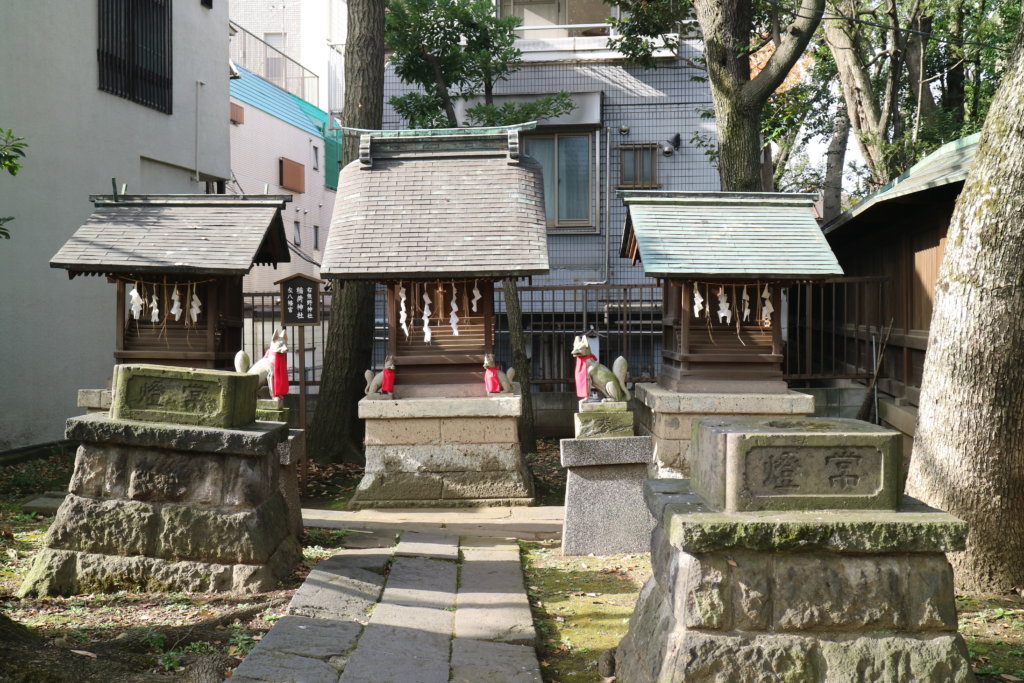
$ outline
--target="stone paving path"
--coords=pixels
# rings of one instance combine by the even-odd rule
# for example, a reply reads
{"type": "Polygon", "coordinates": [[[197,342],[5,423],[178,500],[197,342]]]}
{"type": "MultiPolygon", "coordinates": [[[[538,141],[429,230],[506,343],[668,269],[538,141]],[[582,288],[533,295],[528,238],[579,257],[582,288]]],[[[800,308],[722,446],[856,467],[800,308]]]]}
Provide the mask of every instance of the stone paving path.
{"type": "Polygon", "coordinates": [[[345,511],[302,509],[303,520],[306,527],[430,532],[463,536],[485,536],[534,540],[556,539],[561,537],[564,514],[563,506],[523,507],[494,507],[439,509],[429,508],[407,509],[365,509],[357,511],[345,511]]]}
{"type": "Polygon", "coordinates": [[[235,671],[231,683],[271,682],[276,683],[526,683],[542,681],[534,647],[536,638],[522,576],[518,546],[514,541],[484,536],[463,537],[435,532],[405,531],[396,546],[394,530],[365,528],[345,538],[353,546],[319,563],[296,592],[285,617],[281,618],[235,671]]]}

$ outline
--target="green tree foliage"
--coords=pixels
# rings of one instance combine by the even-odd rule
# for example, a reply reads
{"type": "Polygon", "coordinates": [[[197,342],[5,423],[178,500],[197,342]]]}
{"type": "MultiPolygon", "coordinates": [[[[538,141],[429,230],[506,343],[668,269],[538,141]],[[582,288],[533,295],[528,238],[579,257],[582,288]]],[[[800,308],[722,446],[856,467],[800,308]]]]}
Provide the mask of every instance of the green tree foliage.
{"type": "MultiPolygon", "coordinates": [[[[692,65],[705,70],[711,89],[717,133],[717,159],[722,187],[728,191],[762,190],[760,153],[763,146],[763,121],[769,100],[784,82],[793,67],[801,57],[821,19],[825,0],[688,0],[611,0],[625,12],[623,18],[611,21],[621,34],[611,40],[611,45],[631,60],[649,67],[655,65],[654,52],[659,46],[678,47],[682,36],[692,35],[698,26],[705,53],[701,61],[694,60],[692,65]],[[755,68],[752,58],[760,55],[765,57],[755,68]]],[[[776,120],[785,121],[784,103],[776,103],[776,120]]]]}
{"type": "MultiPolygon", "coordinates": [[[[0,170],[5,170],[12,176],[16,175],[23,165],[21,161],[25,156],[25,149],[27,145],[22,138],[14,135],[12,129],[0,129],[0,170]]],[[[9,230],[4,226],[14,217],[0,217],[0,238],[10,239],[9,230]]]]}
{"type": "Polygon", "coordinates": [[[423,91],[390,98],[389,102],[412,128],[455,127],[459,125],[454,104],[457,99],[483,95],[483,101],[467,110],[464,123],[476,126],[505,125],[549,118],[568,113],[573,107],[570,97],[565,91],[523,102],[494,103],[494,88],[521,66],[521,53],[515,46],[514,30],[521,22],[517,17],[495,17],[491,0],[394,0],[388,4],[385,38],[396,74],[403,82],[419,86],[423,91]]]}

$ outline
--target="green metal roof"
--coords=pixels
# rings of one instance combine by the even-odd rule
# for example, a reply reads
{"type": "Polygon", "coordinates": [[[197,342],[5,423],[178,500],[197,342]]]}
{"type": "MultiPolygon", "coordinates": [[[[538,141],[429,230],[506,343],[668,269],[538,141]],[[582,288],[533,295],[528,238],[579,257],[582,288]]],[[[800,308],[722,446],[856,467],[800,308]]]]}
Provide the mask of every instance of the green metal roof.
{"type": "Polygon", "coordinates": [[[824,226],[823,231],[826,235],[831,234],[853,219],[879,204],[922,191],[964,181],[973,163],[980,135],[976,133],[943,145],[928,155],[902,174],[824,226]]]}
{"type": "Polygon", "coordinates": [[[727,277],[742,279],[804,280],[840,276],[843,272],[820,230],[811,209],[816,195],[769,193],[618,191],[627,207],[627,217],[620,250],[620,256],[631,258],[633,240],[646,275],[660,278],[727,277]]]}

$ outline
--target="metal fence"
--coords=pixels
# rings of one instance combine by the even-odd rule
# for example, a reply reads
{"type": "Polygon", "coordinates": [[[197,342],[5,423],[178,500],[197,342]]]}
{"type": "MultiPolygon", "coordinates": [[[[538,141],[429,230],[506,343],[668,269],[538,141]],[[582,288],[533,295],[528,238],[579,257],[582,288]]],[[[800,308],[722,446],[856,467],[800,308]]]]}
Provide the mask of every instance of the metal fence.
{"type": "MultiPolygon", "coordinates": [[[[629,381],[654,381],[660,369],[662,350],[662,287],[653,283],[636,285],[526,286],[519,288],[527,352],[531,359],[533,391],[564,391],[571,385],[574,361],[571,355],[574,336],[585,334],[604,363],[621,355],[629,361],[629,381]]],[[[836,279],[790,287],[784,294],[783,336],[786,348],[784,373],[787,380],[810,384],[824,380],[868,378],[873,366],[871,339],[891,318],[891,306],[887,296],[889,279],[878,277],[836,279]]],[[[245,294],[244,347],[254,359],[261,357],[279,320],[279,293],[245,294]]],[[[306,328],[306,381],[313,386],[319,384],[331,305],[331,294],[324,292],[321,304],[322,323],[306,328]]],[[[501,286],[496,287],[495,355],[500,365],[511,366],[508,319],[501,286]]],[[[382,366],[387,347],[384,287],[377,287],[373,360],[374,369],[382,366]]],[[[291,382],[298,383],[297,328],[288,327],[291,382]]]]}

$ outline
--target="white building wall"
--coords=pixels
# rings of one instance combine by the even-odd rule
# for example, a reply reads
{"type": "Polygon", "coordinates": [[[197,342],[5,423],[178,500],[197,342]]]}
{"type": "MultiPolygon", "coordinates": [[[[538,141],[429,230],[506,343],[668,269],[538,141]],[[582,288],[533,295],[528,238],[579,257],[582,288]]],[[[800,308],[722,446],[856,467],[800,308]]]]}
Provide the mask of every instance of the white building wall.
{"type": "Polygon", "coordinates": [[[228,20],[226,4],[217,1],[211,10],[194,1],[173,3],[173,113],[169,115],[99,90],[97,54],[98,18],[97,2],[34,1],[0,3],[0,26],[4,27],[0,48],[0,123],[26,139],[28,145],[24,168],[14,177],[0,176],[0,215],[16,217],[9,225],[13,238],[0,241],[0,313],[7,352],[0,402],[0,450],[62,438],[65,418],[81,412],[76,406],[77,389],[106,386],[113,368],[115,289],[104,278],[81,277],[69,282],[65,271],[49,268],[50,258],[91,213],[90,194],[110,194],[112,177],[132,193],[203,192],[206,187],[192,178],[196,165],[203,178],[228,178],[230,173],[228,142],[228,20]]]}
{"type": "MultiPolygon", "coordinates": [[[[245,109],[245,123],[231,126],[232,169],[237,180],[229,185],[229,192],[262,193],[266,184],[270,194],[291,194],[293,198],[283,212],[285,232],[289,242],[319,264],[326,239],[336,192],[324,185],[325,162],[323,140],[312,135],[236,98],[230,100],[245,109]],[[297,193],[279,186],[279,160],[282,156],[305,165],[305,193],[297,193]],[[319,147],[319,170],[313,169],[313,145],[319,147]],[[294,225],[298,221],[300,230],[300,245],[294,245],[294,225]],[[314,245],[314,226],[319,226],[319,246],[314,245]]],[[[274,282],[295,273],[303,273],[319,278],[319,268],[292,251],[291,262],[274,268],[267,266],[256,267],[243,281],[246,292],[277,292],[274,282]]]]}
{"type": "Polygon", "coordinates": [[[241,26],[262,39],[266,33],[285,32],[284,53],[318,76],[317,106],[327,111],[329,100],[329,66],[331,59],[331,44],[344,44],[347,24],[347,4],[344,0],[230,0],[230,18],[241,26]]]}

